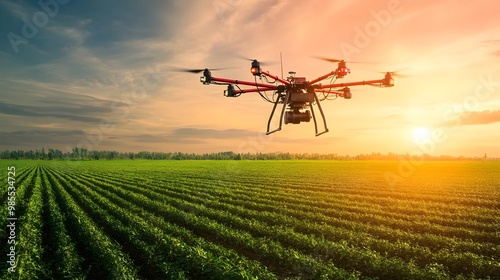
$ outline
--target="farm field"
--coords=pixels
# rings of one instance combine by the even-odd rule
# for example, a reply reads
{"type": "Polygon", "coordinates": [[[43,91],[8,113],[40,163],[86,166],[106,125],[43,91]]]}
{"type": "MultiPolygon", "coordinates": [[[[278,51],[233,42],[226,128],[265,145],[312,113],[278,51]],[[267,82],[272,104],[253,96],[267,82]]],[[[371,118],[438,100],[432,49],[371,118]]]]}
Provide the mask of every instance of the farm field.
{"type": "Polygon", "coordinates": [[[390,184],[386,177],[387,171],[397,176],[402,163],[389,161],[158,161],[126,160],[104,161],[12,161],[0,160],[0,175],[4,186],[1,190],[0,253],[2,257],[0,274],[2,279],[322,279],[500,279],[500,162],[424,162],[402,176],[396,184],[390,184]],[[7,176],[15,177],[15,194],[9,194],[7,176]],[[13,252],[16,260],[15,272],[9,272],[9,257],[13,252]],[[15,207],[8,210],[8,202],[15,199],[15,207]],[[9,217],[16,217],[15,226],[10,226],[9,217]],[[15,174],[7,174],[10,166],[15,166],[15,174]],[[11,249],[10,239],[15,239],[15,251],[11,249]]]}

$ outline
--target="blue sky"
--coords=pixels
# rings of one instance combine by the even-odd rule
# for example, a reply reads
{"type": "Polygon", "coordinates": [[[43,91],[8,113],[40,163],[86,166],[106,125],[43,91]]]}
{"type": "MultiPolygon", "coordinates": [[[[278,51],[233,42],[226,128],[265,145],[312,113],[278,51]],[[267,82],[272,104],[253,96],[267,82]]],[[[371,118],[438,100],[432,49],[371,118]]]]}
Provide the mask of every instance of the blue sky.
{"type": "MultiPolygon", "coordinates": [[[[198,1],[104,1],[48,0],[40,1],[0,1],[1,34],[0,47],[0,118],[0,144],[3,149],[58,148],[64,150],[79,146],[97,150],[211,152],[231,150],[238,152],[315,152],[347,154],[379,152],[481,155],[485,153],[500,156],[500,69],[500,20],[496,14],[499,6],[491,2],[382,0],[366,2],[362,1],[270,1],[232,0],[198,1]],[[408,78],[396,80],[396,87],[385,89],[366,87],[353,90],[353,99],[332,101],[323,104],[331,133],[315,138],[312,123],[285,126],[282,131],[271,136],[263,136],[272,104],[264,103],[255,93],[232,99],[221,96],[225,87],[205,86],[199,83],[199,76],[171,71],[176,67],[198,68],[211,67],[228,67],[212,74],[221,77],[251,80],[248,61],[241,60],[237,55],[269,61],[279,61],[279,52],[283,53],[285,73],[291,70],[311,80],[337,67],[311,57],[323,56],[373,62],[369,64],[349,64],[352,73],[345,81],[377,79],[384,75],[376,72],[403,69],[408,78]],[[411,132],[423,127],[431,135],[419,145],[411,132]]],[[[269,71],[279,75],[279,64],[269,64],[269,71]]]]}

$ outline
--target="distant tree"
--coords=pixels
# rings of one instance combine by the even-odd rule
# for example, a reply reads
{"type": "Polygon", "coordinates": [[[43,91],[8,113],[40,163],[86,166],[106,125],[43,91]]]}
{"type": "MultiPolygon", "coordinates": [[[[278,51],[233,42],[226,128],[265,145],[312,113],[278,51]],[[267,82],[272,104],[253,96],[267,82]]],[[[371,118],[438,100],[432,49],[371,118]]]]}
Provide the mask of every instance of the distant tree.
{"type": "Polygon", "coordinates": [[[16,160],[18,159],[18,155],[17,151],[11,151],[9,156],[11,160],[12,159],[16,159],[16,160]]]}

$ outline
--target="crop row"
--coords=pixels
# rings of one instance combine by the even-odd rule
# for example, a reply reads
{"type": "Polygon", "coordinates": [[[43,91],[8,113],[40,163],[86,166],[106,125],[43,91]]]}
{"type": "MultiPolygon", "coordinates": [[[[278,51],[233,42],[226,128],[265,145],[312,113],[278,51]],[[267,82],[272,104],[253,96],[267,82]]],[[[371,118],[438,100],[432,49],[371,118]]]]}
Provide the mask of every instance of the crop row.
{"type": "MultiPolygon", "coordinates": [[[[15,277],[21,279],[51,278],[134,279],[146,278],[177,279],[353,279],[365,278],[394,279],[500,279],[500,244],[497,187],[491,183],[496,173],[483,173],[488,179],[459,174],[446,180],[437,176],[435,183],[418,174],[401,188],[393,189],[382,186],[383,182],[377,175],[386,167],[384,162],[371,165],[294,162],[290,164],[275,162],[181,162],[111,161],[107,162],[50,163],[40,162],[19,165],[16,180],[16,214],[19,218],[17,232],[18,272],[14,275],[6,275],[6,269],[0,274],[1,278],[15,277]],[[353,177],[352,166],[362,175],[353,177]],[[371,185],[363,176],[373,176],[371,185]],[[483,184],[474,189],[469,182],[483,184]],[[339,168],[334,172],[327,172],[332,167],[339,168]],[[429,185],[417,187],[421,181],[429,185]],[[315,175],[315,179],[313,183],[308,176],[315,175]]],[[[1,254],[7,252],[7,241],[0,245],[1,254]]],[[[7,193],[1,192],[0,197],[5,204],[7,193]]],[[[4,206],[0,212],[4,218],[7,214],[4,206]]]]}
{"type": "MultiPolygon", "coordinates": [[[[371,270],[376,275],[383,275],[384,270],[389,275],[403,275],[394,269],[411,270],[411,266],[406,263],[402,263],[396,259],[381,261],[382,257],[375,252],[367,253],[371,250],[361,250],[343,243],[333,243],[317,237],[313,237],[295,232],[293,228],[282,228],[284,221],[290,220],[286,215],[272,217],[266,212],[255,211],[249,216],[250,211],[240,206],[226,207],[228,211],[220,210],[220,203],[203,200],[193,203],[188,202],[199,199],[195,196],[184,196],[180,198],[173,198],[176,194],[162,195],[150,191],[145,188],[115,183],[105,183],[95,178],[80,178],[81,182],[91,182],[105,189],[110,189],[120,185],[121,192],[128,193],[140,193],[147,196],[150,201],[158,200],[164,204],[150,209],[153,212],[161,211],[162,215],[167,215],[173,211],[169,206],[175,206],[177,210],[181,209],[185,211],[190,212],[224,223],[233,228],[237,228],[258,236],[269,238],[273,238],[287,246],[303,249],[307,253],[313,252],[317,255],[322,255],[323,260],[333,260],[336,264],[341,263],[340,259],[344,259],[344,266],[349,269],[362,269],[365,273],[371,270]],[[273,227],[269,221],[280,221],[282,225],[273,227]],[[260,222],[259,219],[263,220],[271,218],[266,222],[260,222]],[[380,262],[384,265],[375,265],[380,262]]],[[[497,268],[481,257],[467,252],[462,254],[452,254],[454,258],[450,258],[450,252],[443,251],[436,255],[424,248],[415,248],[406,243],[394,244],[379,242],[372,238],[367,241],[361,242],[365,245],[373,243],[383,244],[383,252],[392,254],[404,250],[398,254],[410,261],[414,258],[416,253],[419,261],[427,264],[431,270],[434,260],[445,264],[456,273],[470,273],[471,266],[470,261],[474,259],[475,265],[472,271],[478,274],[494,272],[497,268]],[[409,256],[404,254],[409,252],[413,254],[409,256]]],[[[336,232],[334,228],[327,229],[323,226],[312,225],[312,228],[318,229],[322,232],[336,232]]],[[[300,228],[307,231],[311,229],[311,224],[298,222],[292,219],[295,224],[300,224],[300,228]]],[[[357,235],[350,232],[351,238],[357,235]]],[[[406,277],[415,278],[414,274],[406,277]]]]}
{"type": "MultiPolygon", "coordinates": [[[[254,193],[247,194],[239,191],[238,187],[220,189],[215,192],[206,187],[188,187],[187,185],[177,186],[170,184],[157,185],[153,182],[149,182],[138,190],[150,189],[159,194],[209,206],[212,200],[217,203],[209,207],[220,207],[226,204],[240,206],[230,211],[237,211],[242,208],[242,211],[255,211],[253,217],[260,218],[271,215],[268,219],[273,222],[283,223],[288,220],[304,222],[309,221],[308,226],[302,228],[321,227],[315,233],[320,236],[329,235],[335,232],[334,236],[338,236],[339,229],[343,229],[349,232],[356,232],[360,241],[353,244],[366,244],[362,240],[370,236],[374,239],[383,242],[406,242],[423,246],[436,250],[452,247],[456,250],[465,252],[469,251],[489,255],[498,255],[499,246],[486,241],[481,243],[433,234],[408,233],[401,230],[379,225],[374,225],[369,222],[353,221],[349,219],[343,219],[316,211],[301,207],[300,200],[295,204],[284,203],[272,197],[260,199],[258,194],[254,193]],[[328,227],[331,230],[325,231],[328,227]]],[[[111,184],[117,184],[128,185],[127,180],[94,177],[87,176],[88,180],[94,180],[107,181],[111,184]]]]}
{"type": "Polygon", "coordinates": [[[65,220],[67,229],[77,242],[76,246],[79,253],[86,261],[83,265],[88,268],[88,274],[93,278],[134,279],[138,278],[136,268],[133,264],[128,255],[124,254],[120,246],[117,244],[97,226],[90,216],[80,207],[62,185],[60,181],[49,172],[47,178],[49,183],[54,190],[55,198],[61,210],[67,215],[65,220]]]}
{"type": "Polygon", "coordinates": [[[49,271],[52,277],[58,279],[84,279],[85,275],[83,268],[83,260],[78,251],[75,242],[71,236],[65,223],[67,217],[57,202],[53,187],[49,185],[49,181],[46,170],[42,168],[42,179],[44,190],[43,196],[45,211],[44,220],[46,224],[45,229],[45,234],[46,238],[45,243],[46,256],[45,261],[48,265],[49,271]]]}
{"type": "MultiPolygon", "coordinates": [[[[293,205],[300,208],[304,211],[319,212],[329,216],[338,216],[340,217],[348,215],[347,219],[368,219],[371,223],[387,225],[392,221],[394,226],[401,230],[405,227],[410,227],[418,231],[428,233],[433,233],[433,230],[437,230],[436,234],[445,235],[464,236],[465,239],[474,238],[469,235],[477,232],[494,233],[498,227],[491,222],[497,217],[492,216],[485,222],[476,221],[476,217],[469,214],[461,218],[456,216],[446,215],[442,218],[441,213],[428,213],[424,215],[406,214],[401,208],[397,209],[386,207],[381,207],[377,208],[365,201],[353,201],[348,198],[340,199],[325,198],[324,195],[318,194],[299,195],[286,193],[286,190],[276,190],[268,191],[250,188],[240,185],[234,185],[224,188],[217,188],[211,187],[209,191],[205,186],[188,181],[175,183],[184,187],[190,186],[210,192],[217,193],[223,192],[238,196],[250,196],[254,199],[262,199],[272,201],[278,200],[285,205],[293,205]],[[456,228],[460,232],[455,232],[449,228],[456,228]],[[370,207],[370,211],[366,210],[370,207]]],[[[485,235],[485,239],[492,240],[491,235],[485,235]]],[[[484,215],[480,218],[485,219],[484,215]]]]}
{"type": "MultiPolygon", "coordinates": [[[[37,172],[37,168],[33,167],[28,169],[21,175],[16,177],[15,187],[16,189],[15,194],[11,196],[12,200],[15,204],[12,209],[14,216],[10,216],[9,212],[7,200],[5,202],[2,206],[0,211],[2,219],[0,221],[0,232],[1,236],[0,253],[4,256],[11,252],[10,247],[19,245],[15,243],[8,243],[8,237],[13,235],[13,241],[9,242],[20,242],[20,225],[21,225],[33,192],[33,187],[35,184],[37,172]],[[16,218],[15,225],[12,232],[6,225],[11,222],[7,220],[7,217],[16,218]]],[[[7,272],[7,262],[2,262],[1,265],[2,271],[1,275],[7,272]]],[[[16,261],[18,260],[19,252],[17,249],[13,251],[16,252],[16,261]]]]}
{"type": "MultiPolygon", "coordinates": [[[[349,188],[343,187],[336,189],[331,186],[320,191],[312,189],[306,185],[287,185],[285,180],[268,184],[263,184],[256,181],[240,181],[233,183],[222,182],[205,178],[177,177],[169,176],[165,178],[145,174],[135,182],[139,184],[146,182],[157,182],[161,184],[193,185],[202,186],[210,185],[211,189],[228,188],[240,190],[246,193],[252,192],[257,195],[280,197],[280,199],[303,205],[308,207],[312,206],[321,209],[344,210],[360,213],[366,213],[366,207],[370,207],[370,213],[379,214],[388,218],[408,220],[414,220],[424,218],[431,223],[435,223],[445,226],[464,226],[476,230],[483,230],[490,231],[495,228],[492,224],[495,220],[496,208],[490,209],[482,207],[473,207],[428,201],[413,201],[413,197],[399,198],[390,197],[394,191],[385,194],[383,189],[373,193],[365,193],[360,186],[355,194],[350,193],[349,188]]],[[[124,178],[125,174],[118,172],[110,176],[117,178],[124,178]]]]}
{"type": "MultiPolygon", "coordinates": [[[[128,239],[123,241],[132,243],[135,250],[140,251],[142,256],[157,256],[150,259],[142,259],[150,266],[154,267],[157,273],[165,273],[166,277],[172,277],[187,273],[191,278],[218,279],[233,277],[247,273],[260,274],[262,279],[275,278],[258,264],[244,259],[233,252],[212,244],[194,236],[187,231],[167,223],[160,217],[156,217],[130,204],[125,208],[116,205],[117,197],[109,198],[93,190],[90,184],[83,184],[62,174],[53,175],[65,183],[66,190],[79,200],[81,205],[104,227],[108,227],[108,233],[117,238],[128,239]],[[170,232],[176,232],[177,236],[170,236],[170,232]]],[[[123,204],[128,202],[125,200],[117,200],[123,204]]],[[[149,203],[145,199],[142,203],[149,203]]]]}
{"type": "MultiPolygon", "coordinates": [[[[116,201],[128,201],[133,203],[133,205],[128,204],[126,209],[133,209],[133,207],[140,207],[149,213],[150,216],[156,213],[158,216],[166,220],[185,227],[203,237],[208,238],[213,242],[221,243],[229,248],[237,249],[239,253],[252,258],[257,258],[265,263],[274,263],[273,268],[280,270],[274,272],[281,273],[290,273],[294,272],[298,274],[308,275],[312,279],[320,279],[320,277],[333,278],[344,278],[354,276],[333,266],[320,262],[315,261],[311,258],[292,249],[287,249],[282,247],[276,243],[264,238],[253,238],[247,233],[229,228],[217,222],[197,215],[192,213],[181,211],[171,206],[153,201],[142,195],[117,188],[112,185],[109,185],[104,188],[100,188],[93,186],[95,192],[101,190],[100,197],[107,197],[116,201]],[[104,190],[108,192],[101,192],[104,190]]],[[[94,182],[83,180],[80,182],[73,181],[73,186],[78,185],[82,186],[86,184],[91,188],[94,182]]]]}

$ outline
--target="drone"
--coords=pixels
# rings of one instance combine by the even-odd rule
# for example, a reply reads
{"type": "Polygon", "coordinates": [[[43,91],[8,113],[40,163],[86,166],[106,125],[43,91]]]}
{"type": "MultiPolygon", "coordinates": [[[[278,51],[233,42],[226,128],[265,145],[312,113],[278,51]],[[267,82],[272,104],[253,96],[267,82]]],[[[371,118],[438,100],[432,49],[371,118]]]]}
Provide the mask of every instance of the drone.
{"type": "Polygon", "coordinates": [[[351,99],[352,95],[350,87],[354,86],[367,85],[379,87],[394,87],[394,81],[393,77],[398,75],[396,71],[386,72],[383,79],[370,80],[344,83],[335,83],[337,79],[340,79],[351,73],[350,69],[346,67],[347,62],[342,59],[337,59],[317,57],[319,59],[330,62],[337,63],[337,68],[330,72],[315,79],[309,81],[304,77],[298,77],[294,71],[287,72],[290,76],[285,79],[269,73],[262,70],[261,63],[256,59],[247,59],[251,61],[250,73],[254,76],[254,81],[246,81],[216,77],[212,75],[211,71],[221,69],[184,69],[183,72],[198,73],[204,73],[200,78],[200,82],[205,85],[224,85],[228,87],[224,92],[224,96],[234,98],[246,93],[252,93],[256,92],[266,101],[274,104],[268,120],[266,134],[267,135],[280,131],[283,123],[288,124],[299,124],[303,122],[309,122],[313,119],[316,137],[329,132],[324,112],[321,106],[321,101],[335,99],[339,97],[346,99],[351,99]],[[279,124],[277,128],[271,129],[271,123],[279,105],[282,105],[279,117],[279,124]],[[316,106],[322,118],[323,127],[320,132],[318,129],[317,112],[314,111],[316,106]],[[324,84],[319,82],[330,79],[330,83],[324,84]],[[268,92],[272,92],[272,96],[269,96],[268,92]],[[245,86],[250,88],[243,88],[239,86],[245,86]],[[258,77],[260,82],[256,81],[258,77]]]}

